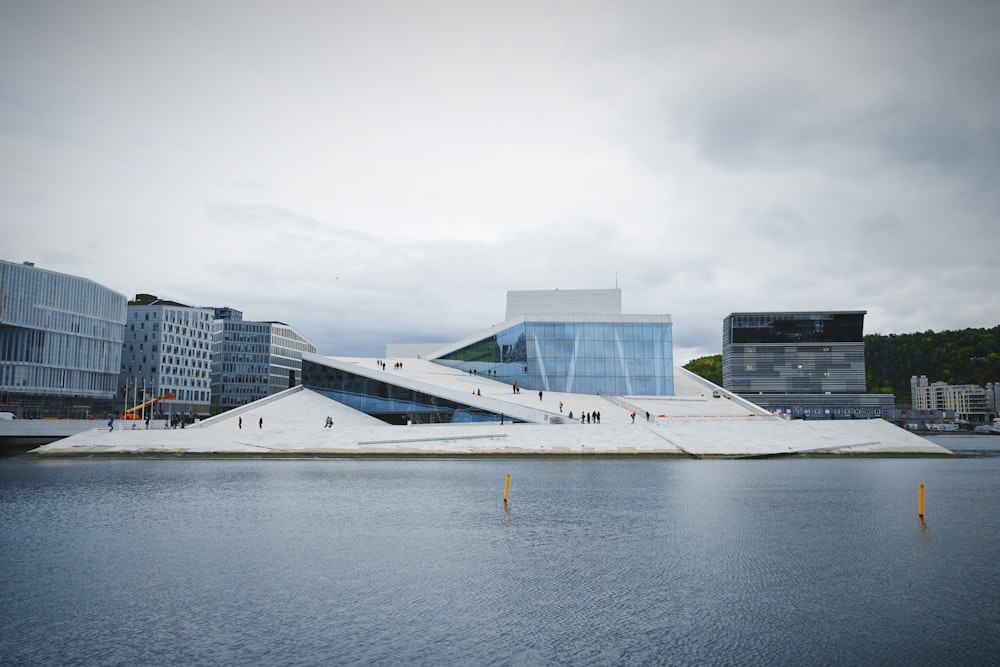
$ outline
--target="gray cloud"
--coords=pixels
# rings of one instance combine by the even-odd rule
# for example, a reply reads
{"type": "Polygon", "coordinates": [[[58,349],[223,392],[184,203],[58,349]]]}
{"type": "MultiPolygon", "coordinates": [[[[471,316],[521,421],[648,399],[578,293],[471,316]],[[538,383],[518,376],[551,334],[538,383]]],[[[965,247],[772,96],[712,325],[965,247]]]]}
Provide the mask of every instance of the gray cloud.
{"type": "Polygon", "coordinates": [[[231,305],[253,319],[278,319],[294,325],[329,354],[380,354],[386,341],[454,339],[501,320],[508,289],[622,287],[626,311],[672,313],[679,359],[720,351],[722,317],[736,309],[868,309],[867,329],[884,333],[996,325],[995,286],[1000,275],[989,247],[1000,205],[1000,100],[994,74],[1000,70],[1000,6],[993,2],[628,2],[561,2],[488,6],[465,3],[174,3],[159,6],[92,0],[69,5],[42,1],[0,8],[0,208],[5,258],[83,275],[127,294],[150,292],[196,305],[231,305]]]}

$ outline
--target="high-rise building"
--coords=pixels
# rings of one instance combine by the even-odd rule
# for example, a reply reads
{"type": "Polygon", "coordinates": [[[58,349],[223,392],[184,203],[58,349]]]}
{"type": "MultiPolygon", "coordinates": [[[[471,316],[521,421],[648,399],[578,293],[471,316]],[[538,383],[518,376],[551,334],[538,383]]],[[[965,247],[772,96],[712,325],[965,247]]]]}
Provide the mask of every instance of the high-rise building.
{"type": "Polygon", "coordinates": [[[19,418],[61,417],[68,418],[104,417],[112,408],[117,384],[127,297],[88,279],[41,269],[28,262],[21,264],[0,260],[0,411],[10,412],[19,418]]]}
{"type": "Polygon", "coordinates": [[[229,308],[217,308],[212,326],[212,361],[211,382],[214,411],[227,410],[276,393],[295,385],[301,381],[302,353],[316,353],[316,346],[286,323],[271,321],[267,322],[243,321],[241,311],[229,308]]]}
{"type": "Polygon", "coordinates": [[[795,418],[823,419],[883,417],[894,405],[894,396],[881,394],[866,394],[865,347],[863,333],[864,311],[810,311],[806,312],[747,312],[730,314],[724,319],[722,353],[723,387],[773,412],[795,418]]]}
{"type": "Polygon", "coordinates": [[[155,400],[140,412],[140,416],[178,420],[208,416],[211,402],[210,370],[211,360],[211,327],[215,309],[195,307],[145,294],[138,294],[128,305],[125,333],[121,356],[121,371],[119,379],[119,397],[125,410],[155,400]]]}

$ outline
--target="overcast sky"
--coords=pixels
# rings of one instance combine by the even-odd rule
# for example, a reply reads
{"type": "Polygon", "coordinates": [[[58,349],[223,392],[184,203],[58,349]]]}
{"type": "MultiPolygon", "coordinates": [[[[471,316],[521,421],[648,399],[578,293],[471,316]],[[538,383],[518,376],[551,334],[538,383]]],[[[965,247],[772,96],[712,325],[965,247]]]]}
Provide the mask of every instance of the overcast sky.
{"type": "Polygon", "coordinates": [[[140,291],[198,306],[226,305],[242,310],[246,319],[286,321],[317,345],[321,354],[382,356],[386,342],[454,341],[503,320],[507,290],[622,288],[625,313],[669,313],[673,316],[675,362],[721,352],[721,322],[729,312],[763,310],[867,310],[866,334],[997,326],[1000,321],[1000,2],[925,1],[527,1],[91,1],[0,0],[0,258],[89,278],[131,297],[140,291]]]}

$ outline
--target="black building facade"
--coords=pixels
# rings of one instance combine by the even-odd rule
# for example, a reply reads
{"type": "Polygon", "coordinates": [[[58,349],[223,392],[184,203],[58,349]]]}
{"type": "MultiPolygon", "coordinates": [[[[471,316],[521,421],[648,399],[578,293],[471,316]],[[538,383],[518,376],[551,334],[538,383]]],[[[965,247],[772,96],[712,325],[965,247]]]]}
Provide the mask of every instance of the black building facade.
{"type": "Polygon", "coordinates": [[[814,418],[822,419],[883,417],[894,405],[894,396],[866,394],[866,377],[863,329],[865,311],[810,311],[806,312],[755,312],[731,313],[723,322],[723,387],[773,412],[794,418],[814,418]]]}

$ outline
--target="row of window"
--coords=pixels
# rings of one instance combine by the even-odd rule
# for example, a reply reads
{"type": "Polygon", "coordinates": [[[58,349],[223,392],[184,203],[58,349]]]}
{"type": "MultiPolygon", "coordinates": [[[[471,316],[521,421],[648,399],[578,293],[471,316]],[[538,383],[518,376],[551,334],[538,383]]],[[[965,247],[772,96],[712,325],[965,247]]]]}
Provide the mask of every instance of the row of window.
{"type": "Polygon", "coordinates": [[[126,300],[124,296],[87,279],[43,270],[32,266],[0,260],[0,284],[3,292],[0,296],[3,322],[10,325],[93,337],[110,341],[121,340],[126,310],[126,300]]]}
{"type": "Polygon", "coordinates": [[[881,416],[882,412],[880,408],[865,407],[845,408],[811,408],[787,407],[769,408],[772,413],[780,415],[785,414],[794,416],[799,415],[843,415],[847,416],[852,415],[881,416]]]}
{"type": "Polygon", "coordinates": [[[99,397],[114,392],[119,374],[99,373],[77,369],[56,368],[41,366],[31,366],[12,364],[0,364],[0,388],[4,391],[29,391],[39,393],[71,395],[84,395],[99,397]],[[37,387],[45,387],[40,392],[37,387]]]}

